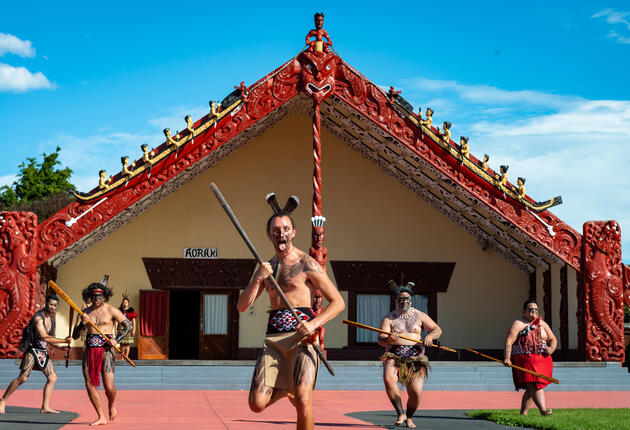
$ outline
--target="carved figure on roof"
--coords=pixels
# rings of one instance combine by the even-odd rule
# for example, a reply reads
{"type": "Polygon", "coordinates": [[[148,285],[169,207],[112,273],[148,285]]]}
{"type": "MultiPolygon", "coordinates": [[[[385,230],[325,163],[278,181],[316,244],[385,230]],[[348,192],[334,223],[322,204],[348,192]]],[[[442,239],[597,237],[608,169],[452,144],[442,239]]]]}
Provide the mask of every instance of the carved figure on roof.
{"type": "Polygon", "coordinates": [[[448,143],[450,141],[451,133],[450,129],[451,125],[451,123],[447,121],[444,121],[443,125],[443,129],[442,131],[438,130],[438,134],[448,143]]]}
{"type": "Polygon", "coordinates": [[[500,174],[498,177],[498,185],[501,187],[506,187],[507,185],[507,173],[509,166],[505,165],[501,165],[500,168],[500,174]]]}
{"type": "Polygon", "coordinates": [[[244,82],[242,80],[239,86],[234,86],[235,89],[240,90],[242,100],[246,101],[247,91],[247,87],[244,82]]]}
{"type": "Polygon", "coordinates": [[[518,189],[517,187],[517,192],[519,199],[519,200],[523,200],[525,198],[526,194],[525,183],[525,179],[521,177],[518,177],[517,181],[518,189]]]}
{"type": "MultiPolygon", "coordinates": [[[[148,144],[144,144],[140,146],[143,152],[143,156],[142,158],[144,163],[148,163],[152,164],[152,160],[151,159],[154,155],[154,151],[149,152],[148,144]]],[[[167,130],[169,129],[164,129],[167,130]]],[[[170,129],[169,132],[170,134],[170,129]]]]}
{"type": "Polygon", "coordinates": [[[310,30],[306,37],[306,41],[305,42],[308,47],[308,52],[330,52],[328,47],[333,45],[333,44],[326,30],[323,29],[324,19],[324,13],[319,12],[314,15],[315,29],[310,30]],[[315,40],[311,40],[314,36],[315,40]],[[326,41],[322,40],[326,37],[326,41]]]}
{"type": "Polygon", "coordinates": [[[432,120],[432,116],[434,112],[430,107],[426,109],[426,115],[428,117],[424,120],[421,119],[421,116],[420,119],[420,124],[430,129],[431,128],[432,120]]]}
{"type": "Polygon", "coordinates": [[[488,161],[489,163],[489,156],[488,154],[484,154],[484,157],[482,162],[481,167],[483,170],[487,170],[489,166],[488,161]]]}
{"type": "Polygon", "coordinates": [[[186,115],[185,120],[187,124],[187,126],[186,128],[191,134],[195,132],[194,131],[192,119],[190,115],[186,115]]]}
{"type": "Polygon", "coordinates": [[[393,105],[396,100],[395,101],[395,96],[401,93],[403,91],[395,91],[394,87],[392,86],[390,86],[388,93],[391,104],[392,103],[393,105]]]}
{"type": "Polygon", "coordinates": [[[211,117],[215,117],[218,116],[220,109],[220,104],[219,104],[212,100],[211,99],[209,103],[210,107],[210,115],[211,117]]]}
{"type": "Polygon", "coordinates": [[[99,189],[102,190],[108,190],[109,188],[109,183],[111,182],[112,178],[107,178],[107,174],[106,170],[100,170],[99,173],[99,189]]]}
{"type": "Polygon", "coordinates": [[[460,152],[462,156],[462,157],[469,158],[469,154],[470,150],[468,145],[469,137],[465,136],[460,136],[460,152]]]}
{"type": "Polygon", "coordinates": [[[129,157],[127,156],[122,156],[121,158],[122,170],[122,174],[125,175],[131,175],[135,166],[135,162],[130,165],[131,166],[128,165],[129,161],[129,157]]]}
{"type": "MultiPolygon", "coordinates": [[[[171,133],[169,128],[165,128],[163,131],[164,135],[165,135],[167,144],[169,145],[173,145],[177,147],[178,147],[182,144],[171,137],[171,133]]],[[[144,153],[144,149],[143,147],[143,151],[144,153]]]]}

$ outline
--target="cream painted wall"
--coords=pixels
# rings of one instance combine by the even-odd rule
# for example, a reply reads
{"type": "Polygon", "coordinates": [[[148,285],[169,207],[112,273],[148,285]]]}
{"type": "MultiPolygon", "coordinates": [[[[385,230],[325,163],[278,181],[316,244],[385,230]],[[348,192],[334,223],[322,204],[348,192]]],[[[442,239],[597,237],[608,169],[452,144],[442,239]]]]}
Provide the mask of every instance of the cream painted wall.
{"type": "MultiPolygon", "coordinates": [[[[501,348],[508,325],[520,314],[520,307],[528,292],[528,276],[491,251],[483,251],[474,238],[329,133],[323,132],[323,213],[328,218],[326,243],[329,260],[415,261],[456,262],[448,293],[438,295],[438,322],[444,330],[442,340],[445,345],[485,348],[501,348]]],[[[271,212],[264,201],[265,194],[274,190],[283,204],[289,194],[297,194],[303,202],[294,214],[297,226],[296,246],[306,251],[310,245],[310,216],[312,157],[310,117],[295,115],[284,120],[140,215],[103,240],[59,268],[58,283],[73,297],[78,299],[82,288],[108,273],[116,294],[111,302],[118,306],[123,291],[128,291],[133,307],[138,307],[139,289],[151,289],[141,257],[181,257],[183,247],[217,247],[221,258],[251,258],[249,253],[207,186],[212,180],[219,185],[261,255],[271,257],[272,249],[264,233],[264,223],[271,212]]],[[[255,304],[255,317],[242,313],[240,323],[240,345],[244,347],[259,346],[263,335],[268,303],[263,299],[255,304]]],[[[341,316],[327,325],[327,346],[331,348],[345,346],[347,331],[341,316]]],[[[64,320],[60,317],[58,331],[65,333],[64,320]]]]}

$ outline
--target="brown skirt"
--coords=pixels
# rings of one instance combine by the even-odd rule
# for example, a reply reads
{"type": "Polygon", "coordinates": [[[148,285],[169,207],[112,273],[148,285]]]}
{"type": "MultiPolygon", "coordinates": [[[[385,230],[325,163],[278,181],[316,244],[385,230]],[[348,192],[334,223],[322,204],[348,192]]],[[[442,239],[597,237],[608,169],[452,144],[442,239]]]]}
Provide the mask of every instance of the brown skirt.
{"type": "Polygon", "coordinates": [[[420,376],[426,376],[430,367],[428,358],[424,355],[413,357],[400,357],[397,355],[390,352],[385,352],[379,359],[384,362],[389,359],[394,359],[394,365],[398,370],[398,383],[407,384],[413,381],[420,376]]]}
{"type": "Polygon", "coordinates": [[[294,373],[297,359],[299,354],[304,353],[312,357],[315,363],[315,385],[319,363],[319,359],[312,345],[300,342],[302,336],[297,332],[290,332],[286,333],[267,334],[264,343],[262,353],[258,360],[263,360],[264,368],[264,385],[286,390],[291,393],[294,393],[294,373]]]}

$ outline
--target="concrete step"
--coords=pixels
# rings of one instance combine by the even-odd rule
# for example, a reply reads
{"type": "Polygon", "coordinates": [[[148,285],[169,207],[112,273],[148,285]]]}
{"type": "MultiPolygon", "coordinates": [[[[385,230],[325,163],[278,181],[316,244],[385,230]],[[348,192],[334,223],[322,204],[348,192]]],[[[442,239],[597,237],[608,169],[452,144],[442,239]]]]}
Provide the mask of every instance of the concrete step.
{"type": "MultiPolygon", "coordinates": [[[[116,363],[116,384],[119,389],[128,390],[249,390],[254,361],[223,361],[219,362],[205,361],[138,361],[136,369],[123,362],[116,363]]],[[[488,362],[433,362],[430,374],[425,383],[425,390],[434,391],[510,391],[514,389],[510,370],[498,363],[488,362]]],[[[554,377],[560,380],[560,384],[550,384],[546,389],[553,391],[630,391],[630,374],[617,363],[569,363],[557,362],[554,368],[554,377]]],[[[379,361],[359,362],[330,362],[336,373],[333,378],[322,365],[318,377],[317,388],[321,390],[379,390],[383,389],[382,376],[382,365],[379,361]]],[[[84,384],[80,361],[73,361],[67,369],[63,361],[54,362],[58,377],[56,389],[84,389],[84,384]]],[[[6,387],[10,381],[18,375],[19,360],[5,359],[0,361],[0,389],[6,387]]],[[[40,372],[34,372],[23,387],[27,389],[41,389],[46,379],[40,372]]]]}

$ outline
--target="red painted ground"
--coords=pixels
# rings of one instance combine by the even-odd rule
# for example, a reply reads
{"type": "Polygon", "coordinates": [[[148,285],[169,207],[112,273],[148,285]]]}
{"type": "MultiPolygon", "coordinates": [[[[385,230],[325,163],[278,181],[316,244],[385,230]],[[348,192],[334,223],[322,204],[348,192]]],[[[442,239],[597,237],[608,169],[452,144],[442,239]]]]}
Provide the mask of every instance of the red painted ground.
{"type": "MultiPolygon", "coordinates": [[[[262,413],[256,414],[250,411],[247,405],[247,391],[134,391],[126,390],[118,392],[117,400],[118,418],[114,424],[110,424],[105,428],[142,430],[181,429],[279,430],[295,428],[295,411],[286,399],[281,400],[262,413]]],[[[380,391],[315,391],[314,398],[316,429],[337,429],[344,428],[356,430],[373,429],[377,427],[346,416],[350,412],[392,409],[385,393],[380,391]]],[[[445,392],[428,391],[423,394],[421,409],[449,409],[518,408],[521,394],[513,392],[445,392]]],[[[547,392],[547,404],[553,408],[623,408],[630,408],[630,391],[618,392],[547,392]]],[[[77,390],[54,391],[52,402],[53,408],[80,413],[80,418],[62,428],[75,430],[88,429],[87,424],[97,418],[85,392],[77,390]]],[[[18,390],[9,400],[9,406],[41,407],[41,390],[18,390]]],[[[101,390],[102,403],[106,406],[106,398],[101,390]]]]}

